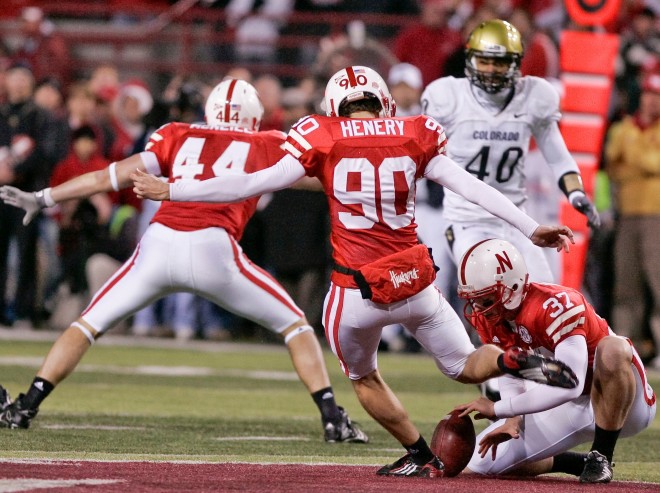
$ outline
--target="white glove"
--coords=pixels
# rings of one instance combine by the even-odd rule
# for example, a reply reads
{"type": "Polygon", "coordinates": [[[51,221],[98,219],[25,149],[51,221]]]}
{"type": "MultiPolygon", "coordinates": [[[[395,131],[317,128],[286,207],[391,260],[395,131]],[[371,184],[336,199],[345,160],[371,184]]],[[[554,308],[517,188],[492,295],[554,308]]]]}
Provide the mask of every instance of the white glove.
{"type": "Polygon", "coordinates": [[[17,188],[10,186],[2,186],[0,189],[0,198],[5,203],[15,207],[24,209],[26,213],[23,219],[23,225],[28,225],[37,214],[44,208],[48,206],[44,197],[44,191],[36,192],[25,192],[17,188]]]}

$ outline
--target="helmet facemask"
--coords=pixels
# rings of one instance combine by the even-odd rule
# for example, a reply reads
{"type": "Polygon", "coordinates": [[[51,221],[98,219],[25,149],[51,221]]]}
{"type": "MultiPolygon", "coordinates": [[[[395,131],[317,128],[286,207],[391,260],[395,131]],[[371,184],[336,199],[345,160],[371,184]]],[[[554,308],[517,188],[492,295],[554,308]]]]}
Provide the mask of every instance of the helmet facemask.
{"type": "Polygon", "coordinates": [[[520,57],[514,55],[502,57],[494,57],[483,53],[472,50],[467,50],[466,57],[466,75],[472,84],[478,87],[489,94],[496,94],[503,90],[513,87],[520,76],[520,57]],[[495,70],[488,72],[478,70],[476,57],[488,58],[508,66],[507,70],[503,72],[495,70]]]}

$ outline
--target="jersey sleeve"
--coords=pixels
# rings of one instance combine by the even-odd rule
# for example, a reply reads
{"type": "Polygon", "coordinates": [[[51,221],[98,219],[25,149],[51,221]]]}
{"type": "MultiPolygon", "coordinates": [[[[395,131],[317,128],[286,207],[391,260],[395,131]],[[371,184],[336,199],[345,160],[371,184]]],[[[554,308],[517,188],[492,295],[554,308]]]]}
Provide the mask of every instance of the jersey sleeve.
{"type": "Polygon", "coordinates": [[[454,95],[455,91],[455,83],[456,79],[452,77],[446,77],[435,80],[428,85],[422,94],[421,99],[422,110],[424,114],[429,116],[447,126],[451,126],[456,116],[457,99],[454,95]]]}
{"type": "MultiPolygon", "coordinates": [[[[162,126],[152,133],[145,147],[145,152],[150,152],[155,157],[160,169],[160,174],[164,176],[168,176],[169,172],[164,163],[171,162],[173,157],[171,154],[173,148],[172,144],[176,141],[177,127],[177,123],[169,123],[162,126]]],[[[148,168],[153,173],[152,169],[155,164],[153,158],[149,157],[150,162],[148,168]]]]}
{"type": "Polygon", "coordinates": [[[436,155],[446,155],[447,139],[443,126],[430,116],[423,116],[418,119],[418,135],[420,135],[420,142],[427,146],[428,146],[429,159],[436,155]]]}
{"type": "Polygon", "coordinates": [[[554,349],[561,342],[569,337],[576,335],[587,337],[585,326],[587,311],[587,303],[583,296],[578,292],[567,287],[565,290],[554,292],[552,296],[548,297],[544,303],[537,308],[540,312],[538,317],[542,322],[545,335],[548,339],[549,345],[554,349]]]}
{"type": "Polygon", "coordinates": [[[320,149],[327,148],[332,145],[332,137],[329,132],[328,128],[324,123],[322,118],[318,119],[312,116],[308,116],[303,118],[293,125],[286,137],[286,141],[283,145],[283,149],[290,155],[300,162],[305,170],[306,175],[314,177],[318,175],[318,166],[321,160],[315,159],[315,153],[320,149]]]}
{"type": "Polygon", "coordinates": [[[553,87],[549,82],[541,78],[529,76],[527,78],[530,85],[529,100],[528,98],[529,110],[533,119],[533,127],[546,126],[551,123],[557,123],[561,118],[561,114],[559,108],[560,99],[558,90],[553,87]]]}

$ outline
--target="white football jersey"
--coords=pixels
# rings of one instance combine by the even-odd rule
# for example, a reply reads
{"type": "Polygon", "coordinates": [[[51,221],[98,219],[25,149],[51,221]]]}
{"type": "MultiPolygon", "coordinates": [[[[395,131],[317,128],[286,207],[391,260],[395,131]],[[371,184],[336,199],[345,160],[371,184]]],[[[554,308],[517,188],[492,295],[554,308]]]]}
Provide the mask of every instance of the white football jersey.
{"type": "MultiPolygon", "coordinates": [[[[459,79],[452,77],[441,78],[428,85],[422,96],[423,111],[443,125],[448,139],[447,155],[469,172],[506,195],[512,202],[523,209],[526,197],[524,161],[528,151],[531,137],[536,135],[545,126],[558,122],[561,116],[559,109],[559,94],[548,82],[541,78],[528,76],[518,79],[513,97],[503,110],[497,114],[481,105],[476,99],[468,79],[459,79]]],[[[443,206],[444,216],[451,221],[470,221],[493,217],[490,213],[450,190],[446,190],[443,206]]]]}

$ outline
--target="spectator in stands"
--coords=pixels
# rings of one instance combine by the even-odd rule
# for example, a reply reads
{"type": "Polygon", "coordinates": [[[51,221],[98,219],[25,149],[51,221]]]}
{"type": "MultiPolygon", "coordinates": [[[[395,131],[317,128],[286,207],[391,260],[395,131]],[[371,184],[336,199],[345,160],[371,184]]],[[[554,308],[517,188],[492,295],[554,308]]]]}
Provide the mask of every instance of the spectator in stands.
{"type": "Polygon", "coordinates": [[[520,71],[523,76],[529,75],[536,76],[547,79],[556,79],[559,75],[559,51],[553,40],[537,26],[534,24],[534,20],[526,9],[519,8],[515,8],[510,17],[510,22],[517,28],[520,33],[525,51],[525,55],[521,63],[520,71]]]}
{"type": "MultiPolygon", "coordinates": [[[[104,126],[112,127],[112,113],[113,103],[119,92],[120,84],[119,70],[114,64],[101,64],[92,71],[89,78],[89,89],[96,99],[94,111],[95,115],[95,121],[104,126]]],[[[111,149],[106,148],[107,143],[104,147],[104,155],[109,158],[111,157],[111,149]]],[[[110,135],[111,135],[110,142],[114,141],[114,131],[111,130],[110,135]]]]}
{"type": "Polygon", "coordinates": [[[423,77],[423,82],[425,86],[434,80],[444,75],[443,70],[444,65],[449,55],[462,45],[463,41],[459,32],[449,27],[447,23],[452,14],[454,3],[450,0],[422,0],[422,6],[419,21],[402,30],[394,41],[394,55],[402,62],[406,62],[416,66],[421,70],[423,77]]]}
{"type": "Polygon", "coordinates": [[[420,115],[422,111],[420,103],[420,99],[423,88],[422,73],[417,67],[408,63],[402,63],[392,66],[388,75],[388,85],[393,98],[397,104],[396,116],[409,116],[420,115]]]}
{"type": "Polygon", "coordinates": [[[260,129],[263,130],[278,130],[280,131],[289,130],[284,128],[284,121],[285,113],[281,103],[283,90],[282,85],[279,79],[272,75],[262,75],[255,80],[253,84],[259,95],[264,108],[264,114],[260,129]]]}
{"type": "MultiPolygon", "coordinates": [[[[461,29],[461,35],[463,40],[467,40],[471,32],[479,25],[483,22],[497,18],[497,11],[487,5],[482,5],[471,14],[464,22],[461,29]]],[[[458,78],[465,77],[465,48],[462,43],[448,56],[444,66],[444,70],[445,76],[450,76],[458,78]]]]}
{"type": "MultiPolygon", "coordinates": [[[[111,122],[114,135],[114,141],[109,155],[111,161],[119,161],[131,155],[135,150],[136,141],[144,136],[146,127],[144,119],[153,107],[154,101],[151,93],[144,83],[138,80],[131,80],[121,86],[117,95],[112,104],[112,118],[111,122]]],[[[133,206],[139,211],[141,202],[129,188],[119,191],[119,203],[133,206]]]]}
{"type": "Polygon", "coordinates": [[[48,111],[54,116],[58,117],[63,116],[64,111],[64,97],[62,93],[62,87],[58,80],[53,78],[47,78],[42,80],[37,84],[34,95],[35,104],[48,111]]]}
{"type": "Polygon", "coordinates": [[[320,42],[320,48],[312,70],[316,77],[325,80],[342,68],[352,65],[363,65],[387,73],[391,66],[399,62],[397,58],[388,47],[374,38],[367,35],[365,23],[356,19],[347,25],[346,33],[335,36],[324,37],[320,42]]]}
{"type": "Polygon", "coordinates": [[[97,111],[97,99],[92,91],[89,83],[85,81],[80,81],[73,84],[68,87],[68,94],[65,103],[67,114],[67,127],[70,133],[84,125],[88,125],[93,128],[96,136],[99,147],[99,152],[105,157],[109,159],[113,141],[114,141],[114,134],[109,121],[106,121],[100,117],[97,111]]]}
{"type": "MultiPolygon", "coordinates": [[[[33,97],[35,81],[32,72],[26,66],[18,64],[9,68],[6,73],[7,102],[0,106],[0,184],[18,186],[31,191],[38,190],[47,185],[54,164],[59,154],[58,143],[55,137],[55,127],[48,113],[35,105],[33,97]]],[[[0,203],[0,324],[11,325],[15,319],[27,320],[39,325],[43,309],[37,306],[37,279],[36,256],[39,221],[35,221],[23,228],[21,214],[10,206],[0,203]],[[16,240],[18,254],[17,271],[13,277],[16,281],[16,292],[12,294],[6,290],[10,284],[10,242],[16,240]]]]}
{"type": "Polygon", "coordinates": [[[631,114],[636,112],[640,103],[640,81],[642,72],[653,70],[658,63],[658,57],[660,53],[660,32],[657,27],[657,16],[652,9],[647,7],[637,11],[632,17],[632,21],[622,34],[620,53],[619,73],[617,73],[616,85],[620,102],[620,107],[623,114],[631,114]]]}
{"type": "Polygon", "coordinates": [[[110,158],[114,161],[123,159],[131,154],[136,140],[142,135],[145,129],[143,119],[153,107],[153,97],[145,84],[137,80],[131,80],[120,87],[119,92],[113,102],[113,115],[112,122],[115,135],[115,141],[112,148],[110,158]]]}
{"type": "MultiPolygon", "coordinates": [[[[62,276],[60,281],[68,284],[68,292],[74,295],[83,293],[87,291],[85,267],[87,259],[93,252],[94,245],[101,229],[107,227],[112,213],[112,203],[108,194],[94,194],[87,200],[70,200],[61,203],[57,217],[59,225],[59,252],[62,269],[62,276]]],[[[110,162],[100,154],[96,133],[91,126],[83,125],[71,133],[71,148],[67,157],[55,166],[50,182],[51,188],[85,173],[105,169],[110,162]]],[[[77,318],[78,312],[72,313],[69,323],[77,318]]]]}
{"type": "Polygon", "coordinates": [[[277,43],[281,27],[286,24],[286,20],[293,10],[295,0],[231,0],[225,10],[227,17],[227,24],[235,33],[234,55],[237,61],[250,61],[275,62],[277,53],[277,43]]]}
{"type": "MultiPolygon", "coordinates": [[[[605,151],[607,169],[615,190],[615,207],[618,213],[615,249],[615,274],[613,324],[620,335],[629,337],[640,351],[642,358],[649,357],[649,353],[643,354],[644,303],[646,286],[652,294],[652,303],[650,323],[656,353],[660,355],[660,250],[657,243],[660,233],[660,71],[646,75],[644,80],[639,110],[635,115],[626,117],[620,122],[613,124],[609,131],[605,151]]],[[[656,358],[650,366],[660,369],[660,358],[656,358]]]]}
{"type": "Polygon", "coordinates": [[[46,77],[54,77],[64,86],[72,80],[72,65],[68,46],[62,37],[56,32],[54,24],[50,20],[46,19],[41,8],[33,6],[23,8],[20,19],[22,38],[19,46],[13,54],[13,59],[17,62],[28,64],[32,70],[36,80],[40,80],[46,77]]]}

